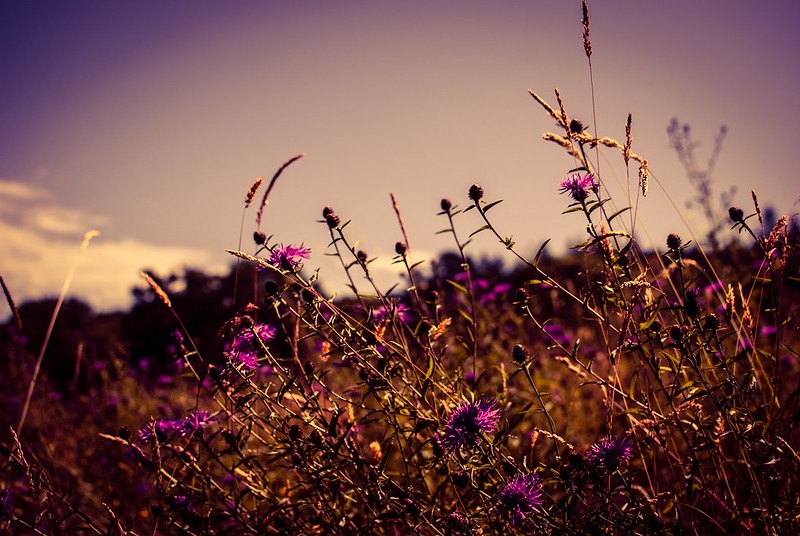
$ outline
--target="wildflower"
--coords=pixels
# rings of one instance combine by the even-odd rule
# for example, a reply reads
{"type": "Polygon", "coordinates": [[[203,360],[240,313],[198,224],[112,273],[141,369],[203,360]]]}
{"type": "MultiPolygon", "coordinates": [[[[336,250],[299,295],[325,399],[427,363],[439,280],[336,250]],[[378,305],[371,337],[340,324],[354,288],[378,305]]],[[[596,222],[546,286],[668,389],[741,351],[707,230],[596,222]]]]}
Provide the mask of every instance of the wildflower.
{"type": "Polygon", "coordinates": [[[443,446],[450,451],[457,451],[464,447],[471,447],[477,445],[480,435],[495,431],[502,411],[497,406],[497,400],[482,400],[477,402],[465,403],[456,408],[446,421],[444,432],[440,439],[443,446]]]}
{"type": "Polygon", "coordinates": [[[512,357],[515,362],[519,364],[522,364],[529,358],[530,354],[526,347],[521,344],[516,344],[513,348],[512,353],[512,357]]]}
{"type": "Polygon", "coordinates": [[[444,518],[449,528],[457,533],[469,533],[470,523],[467,517],[462,514],[455,512],[449,514],[444,518]]]}
{"type": "Polygon", "coordinates": [[[510,481],[497,496],[498,505],[498,509],[502,514],[510,517],[510,523],[514,525],[525,521],[527,514],[533,513],[542,503],[542,486],[541,477],[536,473],[530,473],[530,474],[518,476],[510,481]]]}
{"type": "Polygon", "coordinates": [[[473,184],[470,188],[468,193],[469,199],[477,203],[481,199],[483,198],[484,192],[481,186],[477,184],[473,184]]]}
{"type": "Polygon", "coordinates": [[[290,270],[297,270],[301,268],[302,264],[302,260],[310,258],[311,249],[302,246],[286,245],[280,244],[272,249],[270,253],[269,263],[278,268],[290,270]]]}
{"type": "Polygon", "coordinates": [[[744,213],[742,209],[738,207],[729,207],[729,216],[731,220],[735,223],[743,223],[744,213]]]}
{"type": "Polygon", "coordinates": [[[609,437],[593,444],[586,453],[586,459],[589,464],[594,467],[602,467],[611,472],[615,471],[625,463],[632,458],[633,451],[633,446],[630,440],[625,436],[613,438],[609,437]]]}
{"type": "Polygon", "coordinates": [[[258,323],[250,328],[243,329],[236,335],[229,351],[228,356],[232,363],[239,366],[244,370],[248,372],[254,371],[257,367],[258,355],[262,343],[265,343],[274,338],[276,330],[273,326],[262,323],[258,323]]]}
{"type": "Polygon", "coordinates": [[[682,240],[679,235],[674,233],[670,233],[667,238],[666,243],[669,249],[673,251],[678,251],[682,244],[682,240]]]}
{"type": "Polygon", "coordinates": [[[182,438],[190,436],[202,430],[213,421],[213,416],[208,412],[202,410],[181,419],[158,419],[143,427],[139,432],[139,438],[141,443],[147,443],[151,441],[153,428],[160,441],[166,441],[173,438],[182,438]]]}
{"type": "Polygon", "coordinates": [[[569,176],[560,183],[560,187],[561,193],[569,193],[574,200],[581,202],[585,200],[589,194],[589,190],[596,190],[598,185],[593,174],[589,173],[582,175],[576,173],[569,176]]]}
{"type": "Polygon", "coordinates": [[[390,308],[388,308],[382,305],[376,308],[373,312],[373,316],[376,324],[380,324],[385,319],[390,318],[394,318],[401,322],[405,323],[409,321],[411,316],[411,310],[404,303],[398,303],[390,308]]]}

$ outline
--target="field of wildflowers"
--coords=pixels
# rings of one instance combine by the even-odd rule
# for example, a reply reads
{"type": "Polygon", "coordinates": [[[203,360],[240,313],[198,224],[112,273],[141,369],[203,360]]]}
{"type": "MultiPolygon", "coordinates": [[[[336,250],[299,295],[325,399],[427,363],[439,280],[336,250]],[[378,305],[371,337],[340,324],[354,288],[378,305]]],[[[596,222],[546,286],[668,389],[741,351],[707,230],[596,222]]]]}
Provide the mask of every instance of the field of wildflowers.
{"type": "MultiPolygon", "coordinates": [[[[715,224],[705,243],[693,243],[671,233],[658,251],[644,251],[633,236],[636,204],[614,211],[596,164],[601,150],[618,159],[635,178],[637,196],[646,196],[651,176],[646,159],[633,151],[630,115],[622,141],[596,135],[569,114],[557,89],[554,106],[534,91],[530,94],[560,129],[543,137],[567,151],[565,176],[552,182],[571,221],[577,216],[587,233],[569,256],[550,258],[545,245],[528,258],[490,217],[503,206],[478,184],[467,187],[457,200],[440,199],[441,232],[452,237],[452,251],[432,261],[429,275],[412,263],[401,212],[395,203],[401,236],[394,260],[408,278],[392,289],[381,289],[370,274],[371,257],[348,238],[348,216],[322,207],[320,229],[331,236],[327,253],[264,234],[259,225],[272,186],[302,154],[283,164],[264,189],[252,245],[230,250],[236,262],[228,276],[212,277],[195,271],[165,278],[148,273],[131,312],[98,316],[77,300],[57,304],[58,322],[48,325],[53,302],[12,305],[15,315],[3,329],[0,527],[12,534],[425,534],[800,534],[800,298],[800,237],[796,221],[786,216],[769,221],[753,193],[753,208],[729,207],[722,221],[714,210],[708,176],[695,173],[699,201],[715,224]],[[323,274],[305,269],[311,259],[324,253],[337,256],[353,292],[333,298],[325,292],[323,274]],[[469,242],[478,233],[490,233],[518,263],[510,270],[469,258],[469,242]],[[44,360],[36,357],[44,339],[51,346],[44,360]]],[[[688,151],[687,130],[673,124],[668,131],[676,151],[688,151]]],[[[245,209],[250,208],[264,184],[259,178],[245,195],[245,209]]],[[[588,14],[584,3],[584,49],[591,62],[588,14]]]]}

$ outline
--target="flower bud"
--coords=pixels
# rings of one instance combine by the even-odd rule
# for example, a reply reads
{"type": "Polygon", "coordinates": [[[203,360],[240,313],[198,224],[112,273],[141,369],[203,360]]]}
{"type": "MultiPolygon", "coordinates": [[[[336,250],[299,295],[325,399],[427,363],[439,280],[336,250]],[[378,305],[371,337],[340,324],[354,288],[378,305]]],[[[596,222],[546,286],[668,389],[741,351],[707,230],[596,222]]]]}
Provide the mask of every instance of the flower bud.
{"type": "Polygon", "coordinates": [[[523,364],[530,356],[529,351],[521,344],[516,344],[512,350],[512,357],[515,362],[519,364],[523,364]]]}
{"type": "Polygon", "coordinates": [[[682,243],[682,240],[680,236],[674,233],[670,233],[667,238],[666,243],[669,249],[673,251],[677,251],[680,247],[682,243]]]}
{"type": "Polygon", "coordinates": [[[333,229],[338,227],[340,223],[340,219],[335,213],[331,212],[326,217],[326,222],[329,228],[333,229]]]}
{"type": "Polygon", "coordinates": [[[729,207],[729,217],[733,222],[738,223],[743,222],[744,213],[742,209],[738,207],[729,207]]]}
{"type": "Polygon", "coordinates": [[[448,212],[452,207],[452,203],[449,199],[445,198],[443,198],[440,203],[440,204],[442,211],[448,212]]]}
{"type": "Polygon", "coordinates": [[[407,250],[407,246],[402,242],[398,241],[395,245],[395,250],[397,254],[402,256],[406,254],[407,250]]]}
{"type": "Polygon", "coordinates": [[[468,196],[472,201],[477,202],[483,198],[484,192],[481,186],[477,184],[473,184],[469,190],[468,196]]]}
{"type": "Polygon", "coordinates": [[[266,234],[260,231],[257,231],[253,233],[253,237],[254,241],[257,245],[264,245],[266,241],[266,234]]]}

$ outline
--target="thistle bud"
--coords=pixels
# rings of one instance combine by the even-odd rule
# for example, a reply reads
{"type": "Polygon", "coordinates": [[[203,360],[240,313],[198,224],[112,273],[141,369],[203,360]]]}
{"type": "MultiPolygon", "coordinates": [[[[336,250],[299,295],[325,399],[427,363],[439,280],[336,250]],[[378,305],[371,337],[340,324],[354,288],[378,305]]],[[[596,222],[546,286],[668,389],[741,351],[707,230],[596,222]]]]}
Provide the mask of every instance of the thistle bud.
{"type": "Polygon", "coordinates": [[[468,195],[471,200],[477,203],[481,199],[483,198],[484,192],[481,186],[474,184],[470,187],[468,195]]]}
{"type": "Polygon", "coordinates": [[[730,207],[728,212],[730,218],[733,222],[738,223],[743,222],[744,214],[743,210],[738,207],[730,207]]]}
{"type": "Polygon", "coordinates": [[[523,364],[530,356],[529,351],[524,346],[520,344],[516,344],[513,348],[512,353],[512,357],[515,362],[519,364],[523,364]]]}
{"type": "Polygon", "coordinates": [[[448,212],[452,207],[452,203],[449,199],[445,198],[443,198],[440,203],[440,204],[442,211],[448,212]]]}
{"type": "Polygon", "coordinates": [[[402,242],[398,241],[395,245],[395,250],[397,254],[402,256],[406,254],[407,250],[407,246],[402,242]]]}
{"type": "Polygon", "coordinates": [[[336,214],[331,211],[331,213],[327,214],[326,218],[326,222],[329,228],[333,229],[338,227],[340,223],[340,219],[336,214]]]}
{"type": "Polygon", "coordinates": [[[670,233],[667,238],[666,243],[668,248],[673,251],[677,251],[680,247],[682,243],[682,240],[680,236],[674,233],[670,233]]]}

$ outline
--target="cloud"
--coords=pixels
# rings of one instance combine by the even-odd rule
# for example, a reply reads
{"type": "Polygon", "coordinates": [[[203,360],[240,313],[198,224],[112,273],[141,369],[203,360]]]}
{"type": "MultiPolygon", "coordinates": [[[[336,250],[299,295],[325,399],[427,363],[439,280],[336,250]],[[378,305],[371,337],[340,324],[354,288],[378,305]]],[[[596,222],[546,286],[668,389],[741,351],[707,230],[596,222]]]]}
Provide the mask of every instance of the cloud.
{"type": "Polygon", "coordinates": [[[98,310],[126,309],[132,302],[131,287],[142,284],[140,273],[143,268],[162,273],[171,273],[187,266],[200,267],[209,272],[222,272],[225,266],[210,266],[210,253],[200,249],[152,244],[130,237],[106,238],[101,231],[81,255],[80,247],[84,234],[88,231],[109,224],[109,218],[54,204],[48,192],[17,182],[0,180],[0,265],[0,271],[16,302],[58,296],[73,263],[79,262],[69,290],[69,296],[77,296],[91,304],[98,310]]]}

